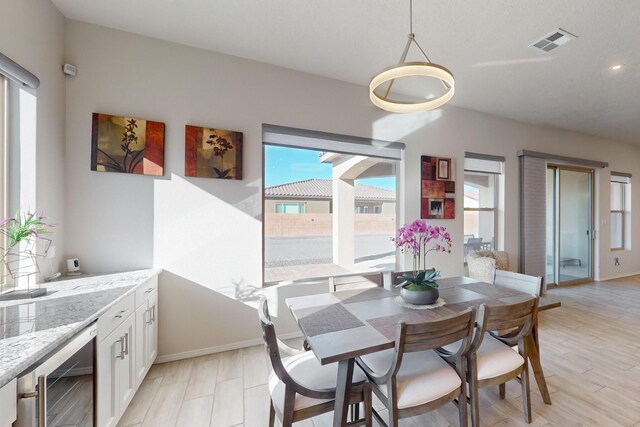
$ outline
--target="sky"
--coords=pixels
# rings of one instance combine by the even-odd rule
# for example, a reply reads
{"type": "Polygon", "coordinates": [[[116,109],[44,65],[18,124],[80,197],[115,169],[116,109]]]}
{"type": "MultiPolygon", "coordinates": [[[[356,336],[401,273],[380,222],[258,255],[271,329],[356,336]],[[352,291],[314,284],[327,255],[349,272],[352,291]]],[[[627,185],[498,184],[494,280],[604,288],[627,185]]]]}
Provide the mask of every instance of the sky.
{"type": "MultiPolygon", "coordinates": [[[[275,146],[265,145],[265,187],[269,187],[286,183],[308,179],[332,179],[331,164],[327,164],[319,162],[319,151],[275,146]]],[[[396,182],[395,177],[386,177],[384,178],[372,178],[357,180],[355,182],[395,191],[396,187],[396,182]]]]}

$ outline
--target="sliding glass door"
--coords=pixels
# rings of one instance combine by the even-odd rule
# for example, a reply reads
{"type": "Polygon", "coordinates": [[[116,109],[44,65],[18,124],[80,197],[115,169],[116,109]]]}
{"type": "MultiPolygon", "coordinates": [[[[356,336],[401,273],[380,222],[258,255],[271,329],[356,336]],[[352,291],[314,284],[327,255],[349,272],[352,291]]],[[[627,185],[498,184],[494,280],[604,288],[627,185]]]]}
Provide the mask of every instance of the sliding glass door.
{"type": "Polygon", "coordinates": [[[565,284],[582,282],[592,280],[593,276],[592,260],[593,248],[593,170],[563,166],[550,166],[547,175],[547,265],[546,280],[548,284],[565,284]]]}

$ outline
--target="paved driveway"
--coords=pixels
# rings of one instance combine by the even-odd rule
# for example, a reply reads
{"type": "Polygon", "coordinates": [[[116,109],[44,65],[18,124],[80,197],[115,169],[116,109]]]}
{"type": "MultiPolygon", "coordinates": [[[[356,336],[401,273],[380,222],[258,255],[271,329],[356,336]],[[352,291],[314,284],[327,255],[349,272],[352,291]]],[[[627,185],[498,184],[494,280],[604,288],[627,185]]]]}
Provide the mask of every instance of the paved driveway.
{"type": "MultiPolygon", "coordinates": [[[[297,265],[332,263],[332,238],[328,236],[316,236],[314,237],[282,237],[265,239],[265,267],[268,268],[297,265]]],[[[390,240],[392,235],[367,235],[355,237],[355,262],[360,262],[395,254],[395,244],[390,240]]]]}

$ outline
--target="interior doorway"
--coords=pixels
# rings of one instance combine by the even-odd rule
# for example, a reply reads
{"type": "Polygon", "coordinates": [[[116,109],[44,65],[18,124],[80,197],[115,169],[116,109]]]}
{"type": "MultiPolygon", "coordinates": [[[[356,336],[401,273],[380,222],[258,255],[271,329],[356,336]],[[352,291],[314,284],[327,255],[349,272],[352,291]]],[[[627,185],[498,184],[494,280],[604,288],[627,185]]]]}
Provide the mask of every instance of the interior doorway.
{"type": "Polygon", "coordinates": [[[545,279],[547,284],[557,285],[581,283],[593,280],[593,225],[594,209],[593,184],[594,170],[569,166],[549,165],[547,170],[546,233],[546,275],[545,279]]]}

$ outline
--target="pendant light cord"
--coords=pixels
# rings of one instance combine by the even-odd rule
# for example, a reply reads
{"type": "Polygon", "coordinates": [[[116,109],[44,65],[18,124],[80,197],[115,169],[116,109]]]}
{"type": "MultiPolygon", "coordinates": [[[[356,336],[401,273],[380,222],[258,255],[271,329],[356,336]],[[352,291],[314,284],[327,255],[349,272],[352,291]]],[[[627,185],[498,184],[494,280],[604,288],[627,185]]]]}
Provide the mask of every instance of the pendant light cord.
{"type": "MultiPolygon", "coordinates": [[[[403,64],[406,60],[406,59],[411,43],[414,43],[425,58],[429,64],[433,62],[430,59],[417,41],[413,32],[413,0],[409,0],[410,2],[410,32],[408,36],[408,40],[406,44],[400,59],[399,64],[403,64]]],[[[382,99],[387,100],[395,81],[395,79],[390,80],[384,95],[382,99]]],[[[446,89],[450,89],[450,86],[446,82],[442,81],[442,83],[446,89]]]]}
{"type": "Polygon", "coordinates": [[[413,34],[413,19],[412,21],[413,13],[413,9],[412,4],[413,0],[410,0],[410,34],[413,34]]]}

